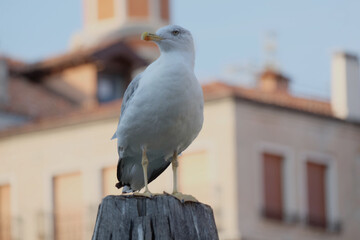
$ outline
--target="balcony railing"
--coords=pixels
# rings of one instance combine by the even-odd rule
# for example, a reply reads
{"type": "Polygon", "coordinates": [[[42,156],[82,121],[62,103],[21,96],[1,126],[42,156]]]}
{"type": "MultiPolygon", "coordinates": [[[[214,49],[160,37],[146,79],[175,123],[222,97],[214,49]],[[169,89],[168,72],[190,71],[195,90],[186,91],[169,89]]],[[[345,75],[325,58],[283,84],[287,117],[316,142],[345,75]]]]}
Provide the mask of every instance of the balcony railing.
{"type": "Polygon", "coordinates": [[[341,221],[337,220],[338,221],[331,221],[328,219],[326,219],[314,216],[308,215],[306,217],[306,223],[309,227],[313,227],[318,229],[322,229],[330,232],[337,233],[341,232],[342,228],[342,224],[341,221]]]}
{"type": "Polygon", "coordinates": [[[83,238],[84,226],[84,222],[83,213],[79,211],[75,211],[71,213],[58,213],[54,214],[54,230],[55,240],[82,240],[83,238]]]}
{"type": "Polygon", "coordinates": [[[24,239],[22,237],[22,220],[20,219],[22,218],[10,216],[12,217],[1,216],[3,217],[0,217],[0,240],[20,240],[24,239]]]}
{"type": "Polygon", "coordinates": [[[275,220],[282,221],[283,219],[283,212],[281,211],[276,210],[267,208],[262,208],[261,213],[261,215],[265,218],[275,220]]]}
{"type": "Polygon", "coordinates": [[[264,207],[260,210],[260,215],[264,218],[269,220],[273,220],[281,222],[288,224],[293,224],[298,223],[300,219],[298,215],[295,213],[289,213],[282,211],[281,212],[277,210],[268,209],[264,207]]]}
{"type": "Polygon", "coordinates": [[[98,206],[95,206],[86,208],[86,211],[76,210],[70,212],[50,213],[46,213],[42,212],[38,214],[37,227],[38,225],[37,235],[37,239],[42,240],[77,240],[90,239],[92,235],[93,230],[96,219],[96,215],[98,206]]]}
{"type": "Polygon", "coordinates": [[[9,240],[13,239],[11,237],[11,220],[7,219],[0,219],[0,240],[9,240]]]}

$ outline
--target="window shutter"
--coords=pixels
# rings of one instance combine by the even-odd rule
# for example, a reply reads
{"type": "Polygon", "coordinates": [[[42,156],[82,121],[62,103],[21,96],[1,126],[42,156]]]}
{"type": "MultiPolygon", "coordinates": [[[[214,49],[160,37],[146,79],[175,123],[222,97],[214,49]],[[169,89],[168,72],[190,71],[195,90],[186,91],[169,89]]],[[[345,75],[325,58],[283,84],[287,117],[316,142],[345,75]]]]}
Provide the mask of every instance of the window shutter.
{"type": "Polygon", "coordinates": [[[103,169],[102,171],[102,175],[103,183],[102,181],[103,189],[103,197],[107,196],[108,195],[117,195],[121,194],[121,190],[117,189],[115,186],[115,185],[118,181],[116,175],[117,177],[117,167],[115,166],[111,166],[113,167],[108,167],[103,169]]]}
{"type": "Polygon", "coordinates": [[[160,1],[161,7],[160,5],[161,9],[161,19],[166,20],[164,21],[169,21],[169,0],[162,0],[160,1]]]}
{"type": "Polygon", "coordinates": [[[308,224],[313,226],[326,228],[326,188],[325,184],[326,165],[311,162],[307,162],[307,177],[308,199],[308,224]]]}
{"type": "Polygon", "coordinates": [[[11,210],[10,199],[10,185],[4,185],[0,186],[0,239],[3,240],[11,240],[11,215],[10,208],[11,210]]]}
{"type": "Polygon", "coordinates": [[[149,0],[128,0],[127,3],[128,16],[131,18],[147,18],[149,15],[149,0]]]}
{"type": "Polygon", "coordinates": [[[72,173],[70,174],[55,176],[53,181],[54,187],[54,200],[55,240],[82,239],[83,235],[83,203],[82,178],[80,173],[72,173]]]}
{"type": "Polygon", "coordinates": [[[265,216],[269,218],[282,220],[283,216],[283,182],[282,178],[283,178],[282,168],[283,160],[282,156],[272,154],[264,153],[263,156],[263,170],[264,202],[264,212],[265,216]]]}
{"type": "Polygon", "coordinates": [[[113,18],[115,14],[114,1],[115,0],[97,0],[98,18],[100,20],[106,19],[113,18]]]}

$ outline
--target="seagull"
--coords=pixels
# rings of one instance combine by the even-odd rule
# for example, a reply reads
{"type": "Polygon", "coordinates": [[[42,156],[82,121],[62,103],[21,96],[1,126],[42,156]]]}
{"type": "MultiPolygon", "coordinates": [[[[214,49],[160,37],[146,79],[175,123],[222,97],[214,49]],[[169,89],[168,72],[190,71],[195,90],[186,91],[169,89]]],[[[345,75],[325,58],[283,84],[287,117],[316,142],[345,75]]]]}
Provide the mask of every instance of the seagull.
{"type": "Polygon", "coordinates": [[[173,177],[173,196],[183,201],[197,201],[194,197],[178,192],[177,181],[178,155],[186,149],[198,135],[203,125],[203,107],[204,103],[202,89],[194,73],[195,53],[193,39],[190,31],[176,25],[169,25],[159,29],[156,34],[145,32],[141,35],[141,40],[152,41],[160,48],[160,56],[141,73],[132,80],[124,94],[118,126],[113,138],[117,140],[119,159],[117,167],[117,189],[123,187],[123,193],[131,193],[151,197],[152,193],[148,190],[148,184],[155,179],[172,163],[173,177]],[[135,193],[139,191],[145,186],[145,193],[135,193]]]}

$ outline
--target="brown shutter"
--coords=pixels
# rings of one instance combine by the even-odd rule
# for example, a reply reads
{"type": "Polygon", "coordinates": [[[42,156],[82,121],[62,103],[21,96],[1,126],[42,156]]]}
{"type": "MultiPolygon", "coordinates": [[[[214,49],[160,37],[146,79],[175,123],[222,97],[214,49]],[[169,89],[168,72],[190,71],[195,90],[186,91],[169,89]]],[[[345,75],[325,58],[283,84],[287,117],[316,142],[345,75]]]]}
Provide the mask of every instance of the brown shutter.
{"type": "Polygon", "coordinates": [[[117,195],[121,194],[121,190],[117,189],[115,186],[115,185],[118,181],[116,175],[117,167],[115,166],[111,166],[113,167],[108,167],[103,169],[102,171],[102,175],[103,183],[102,181],[103,187],[103,197],[107,196],[108,195],[117,195]]]}
{"type": "Polygon", "coordinates": [[[160,1],[161,7],[161,19],[166,20],[164,21],[169,21],[169,0],[162,0],[160,1]]]}
{"type": "Polygon", "coordinates": [[[106,19],[113,18],[115,14],[115,11],[114,0],[97,0],[97,1],[98,19],[101,20],[106,19]]]}
{"type": "Polygon", "coordinates": [[[199,151],[182,155],[179,159],[179,178],[178,176],[179,184],[179,191],[185,194],[191,194],[200,201],[211,205],[213,200],[211,193],[211,181],[212,177],[210,174],[210,167],[207,152],[203,151],[199,151]]]}
{"type": "Polygon", "coordinates": [[[10,185],[3,185],[1,186],[0,187],[0,240],[11,240],[11,214],[10,207],[11,209],[10,200],[10,185]]]}
{"type": "Polygon", "coordinates": [[[149,0],[127,0],[127,5],[128,15],[131,19],[131,17],[138,18],[147,18],[149,15],[149,0]]]}
{"type": "Polygon", "coordinates": [[[311,162],[307,162],[307,176],[308,198],[308,223],[313,226],[320,227],[326,227],[326,189],[325,182],[326,166],[322,164],[313,163],[311,162]]]}
{"type": "Polygon", "coordinates": [[[83,239],[83,203],[82,178],[80,173],[72,173],[70,174],[62,175],[54,177],[54,200],[55,240],[79,240],[83,239]]]}
{"type": "Polygon", "coordinates": [[[283,217],[283,196],[282,175],[283,177],[282,170],[283,159],[281,156],[265,153],[264,152],[263,157],[264,190],[264,213],[266,217],[281,220],[283,217]]]}

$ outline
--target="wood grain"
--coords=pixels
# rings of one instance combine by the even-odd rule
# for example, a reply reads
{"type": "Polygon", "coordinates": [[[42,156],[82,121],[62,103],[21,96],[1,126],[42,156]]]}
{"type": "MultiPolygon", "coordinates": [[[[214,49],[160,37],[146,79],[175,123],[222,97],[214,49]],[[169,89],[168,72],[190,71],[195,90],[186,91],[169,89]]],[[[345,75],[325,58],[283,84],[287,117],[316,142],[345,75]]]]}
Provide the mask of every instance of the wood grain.
{"type": "Polygon", "coordinates": [[[209,240],[218,239],[218,235],[212,210],[210,206],[200,203],[187,202],[183,203],[171,196],[165,195],[158,195],[151,198],[147,198],[139,196],[109,196],[105,197],[99,207],[99,208],[92,240],[115,240],[119,239],[144,240],[152,240],[156,239],[163,240],[174,239],[209,240]]]}

